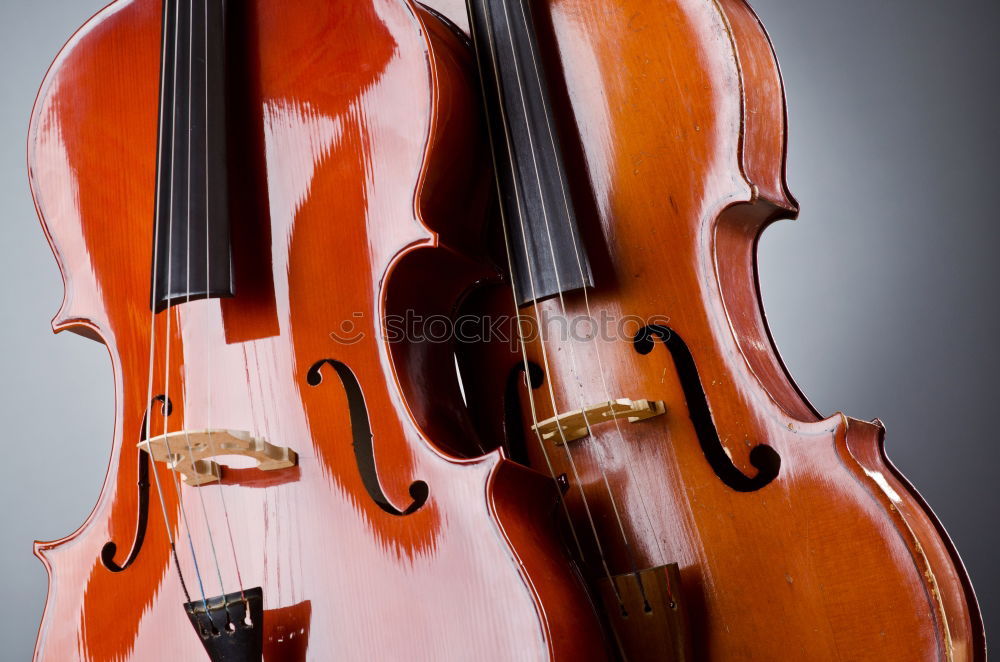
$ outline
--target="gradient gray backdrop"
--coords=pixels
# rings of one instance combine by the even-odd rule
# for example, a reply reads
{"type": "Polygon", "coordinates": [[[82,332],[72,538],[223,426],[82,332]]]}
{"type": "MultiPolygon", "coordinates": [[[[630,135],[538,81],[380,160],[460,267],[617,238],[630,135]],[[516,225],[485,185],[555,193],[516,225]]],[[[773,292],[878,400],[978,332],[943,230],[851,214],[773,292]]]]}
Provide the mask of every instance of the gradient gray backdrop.
{"type": "MultiPolygon", "coordinates": [[[[820,410],[886,421],[890,456],[928,499],[950,532],[970,571],[991,633],[1000,629],[1000,573],[996,568],[998,532],[997,465],[1000,449],[991,420],[1000,410],[996,385],[1000,367],[997,286],[1000,274],[997,203],[998,104],[1000,5],[994,0],[757,0],[754,4],[772,36],[786,80],[790,122],[789,181],[803,208],[800,222],[783,222],[767,232],[761,246],[761,279],[772,331],[794,376],[820,410]]],[[[28,660],[45,597],[46,573],[31,553],[31,541],[57,539],[81,525],[99,495],[111,445],[113,406],[112,373],[103,347],[73,335],[51,336],[48,323],[61,301],[61,279],[35,217],[25,175],[24,140],[32,100],[47,66],[69,35],[104,2],[100,0],[0,0],[0,291],[2,295],[0,419],[4,457],[0,469],[3,516],[0,531],[0,637],[3,659],[28,660]]]]}

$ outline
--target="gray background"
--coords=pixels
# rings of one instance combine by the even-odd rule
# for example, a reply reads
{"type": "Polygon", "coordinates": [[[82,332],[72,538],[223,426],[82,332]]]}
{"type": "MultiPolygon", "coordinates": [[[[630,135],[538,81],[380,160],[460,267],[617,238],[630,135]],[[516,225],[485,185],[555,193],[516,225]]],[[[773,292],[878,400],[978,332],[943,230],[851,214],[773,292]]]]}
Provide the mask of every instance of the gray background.
{"type": "MultiPolygon", "coordinates": [[[[786,80],[791,128],[789,184],[804,208],[800,222],[783,222],[767,232],[761,246],[761,277],[768,315],[787,364],[808,396],[825,413],[841,410],[860,418],[882,417],[888,427],[890,456],[929,500],[957,543],[976,586],[990,633],[1000,629],[1000,580],[994,557],[1000,538],[995,474],[1000,451],[989,417],[997,412],[998,336],[996,175],[991,163],[998,150],[998,3],[994,0],[758,0],[754,3],[774,41],[786,80]]],[[[98,497],[110,449],[113,411],[112,375],[104,348],[74,335],[52,336],[47,323],[61,301],[61,280],[34,214],[25,176],[24,140],[31,104],[44,71],[66,38],[103,3],[99,0],[3,0],[0,6],[0,277],[4,316],[0,334],[5,382],[0,388],[5,456],[0,468],[3,519],[0,528],[0,635],[6,660],[29,659],[45,596],[45,572],[31,554],[32,539],[56,539],[80,526],[98,497]]]]}

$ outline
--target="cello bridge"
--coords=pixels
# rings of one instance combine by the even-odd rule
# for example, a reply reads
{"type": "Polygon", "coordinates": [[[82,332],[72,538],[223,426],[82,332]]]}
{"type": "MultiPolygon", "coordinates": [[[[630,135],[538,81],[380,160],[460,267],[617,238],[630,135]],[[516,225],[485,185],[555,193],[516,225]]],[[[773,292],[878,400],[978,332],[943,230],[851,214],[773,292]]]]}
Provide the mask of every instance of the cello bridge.
{"type": "Polygon", "coordinates": [[[257,460],[257,470],[269,471],[296,466],[297,454],[289,448],[272,445],[266,441],[252,436],[249,432],[232,430],[203,430],[198,431],[180,431],[154,437],[139,443],[137,447],[148,452],[154,461],[165,462],[169,469],[181,473],[186,484],[196,486],[221,480],[221,466],[213,458],[228,455],[239,455],[257,460]]]}
{"type": "Polygon", "coordinates": [[[601,403],[550,418],[533,425],[532,429],[540,434],[544,441],[553,441],[558,445],[586,437],[594,425],[611,421],[624,420],[633,423],[664,414],[666,410],[664,401],[632,400],[624,398],[601,403]]]}

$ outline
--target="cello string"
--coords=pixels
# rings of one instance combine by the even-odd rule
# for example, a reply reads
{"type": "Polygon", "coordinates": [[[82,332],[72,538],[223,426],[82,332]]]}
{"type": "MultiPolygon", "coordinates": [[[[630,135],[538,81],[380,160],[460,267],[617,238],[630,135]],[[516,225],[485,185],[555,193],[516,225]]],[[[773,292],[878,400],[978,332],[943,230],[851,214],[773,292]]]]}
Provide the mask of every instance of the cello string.
{"type": "MultiPolygon", "coordinates": [[[[559,159],[555,159],[555,166],[559,174],[559,183],[566,215],[566,225],[571,235],[574,254],[581,281],[586,280],[575,227],[570,217],[569,195],[565,185],[566,179],[559,159]]],[[[600,348],[600,342],[595,339],[593,344],[598,370],[606,400],[611,403],[612,397],[600,348]]],[[[662,561],[667,561],[659,535],[655,535],[655,530],[643,490],[638,490],[638,496],[651,532],[653,532],[662,561]]],[[[557,151],[555,131],[550,120],[550,109],[545,95],[540,93],[539,98],[543,108],[546,128],[553,151],[557,151]]],[[[620,418],[612,406],[610,411],[622,449],[626,448],[626,444],[620,418]]],[[[529,40],[528,45],[537,81],[541,82],[541,69],[534,45],[529,40]]],[[[583,287],[582,294],[588,319],[594,321],[587,287],[583,287]]],[[[525,6],[524,0],[518,0],[521,4],[524,28],[526,32],[530,31],[527,17],[529,9],[525,6]]],[[[633,467],[626,452],[625,464],[633,483],[638,485],[633,467]]],[[[642,581],[636,569],[636,577],[642,590],[642,581]]],[[[570,351],[574,355],[571,338],[570,351]]]]}
{"type": "MultiPolygon", "coordinates": [[[[197,557],[182,495],[182,489],[177,470],[172,470],[175,489],[177,494],[181,519],[191,553],[192,559],[204,606],[208,612],[207,599],[197,557]]],[[[171,319],[172,315],[175,311],[170,307],[165,311],[167,315],[166,322],[165,379],[165,398],[169,403],[170,377],[170,351],[171,319]]],[[[168,419],[164,416],[163,431],[163,437],[168,457],[173,457],[168,435],[168,419]]],[[[168,293],[170,280],[168,276],[168,293]]],[[[168,275],[171,270],[168,265],[168,275]]]]}
{"type": "MultiPolygon", "coordinates": [[[[579,538],[569,513],[555,470],[537,427],[537,416],[534,398],[530,385],[530,376],[529,363],[524,342],[518,331],[519,347],[521,351],[525,377],[528,385],[528,396],[535,433],[550,474],[555,484],[559,502],[564,510],[570,531],[581,561],[584,556],[579,538]]],[[[499,209],[503,232],[508,264],[512,265],[512,254],[507,234],[509,227],[503,207],[499,204],[499,209]]],[[[483,98],[487,98],[485,78],[481,58],[477,56],[476,60],[479,73],[480,85],[483,98]]],[[[494,75],[498,75],[495,51],[492,34],[487,30],[494,75]]],[[[496,141],[491,123],[487,121],[487,133],[492,148],[496,141]]],[[[510,138],[506,125],[505,112],[501,104],[500,111],[505,120],[501,123],[505,128],[506,140],[509,150],[510,146],[510,138]]],[[[499,171],[500,163],[496,160],[496,149],[491,149],[495,169],[499,171]]],[[[498,201],[502,200],[502,193],[499,178],[496,178],[498,201]]],[[[470,29],[473,39],[476,39],[475,22],[470,20],[470,29]]],[[[497,77],[498,94],[500,91],[500,83],[497,77]]],[[[512,281],[514,277],[512,266],[510,270],[512,281]]]]}
{"type": "MultiPolygon", "coordinates": [[[[160,194],[164,147],[162,137],[166,95],[162,92],[166,82],[166,73],[170,0],[164,0],[162,20],[161,83],[159,105],[157,159],[156,202],[154,226],[153,259],[152,275],[154,280],[158,271],[160,222],[160,194]]],[[[144,422],[144,437],[147,441],[151,439],[154,370],[155,366],[156,314],[155,288],[151,288],[150,309],[151,313],[147,390],[146,402],[148,407],[144,422]]],[[[178,556],[156,461],[150,458],[148,463],[152,465],[153,475],[168,540],[183,592],[188,603],[192,601],[183,575],[178,556]]],[[[170,404],[165,395],[161,410],[164,417],[169,413],[170,404]]]]}
{"type": "MultiPolygon", "coordinates": [[[[527,391],[534,431],[552,478],[556,481],[558,493],[582,561],[586,559],[555,472],[552,462],[538,426],[537,407],[532,389],[530,368],[525,341],[518,322],[517,329],[527,383],[527,391]]],[[[556,424],[579,490],[587,520],[594,539],[601,565],[620,606],[622,600],[609,568],[583,485],[575,462],[561,426],[556,424]]],[[[487,23],[487,35],[494,74],[500,100],[502,95],[496,47],[493,37],[492,20],[489,9],[484,0],[484,13],[487,23]]],[[[558,408],[552,386],[546,346],[543,337],[540,343],[550,400],[554,415],[558,416],[558,408]]],[[[500,215],[504,231],[504,238],[512,284],[516,279],[508,233],[509,228],[505,213],[501,204],[500,215]]],[[[515,182],[517,177],[510,134],[506,119],[506,112],[500,102],[500,109],[512,174],[515,182]]],[[[525,245],[525,256],[528,262],[528,276],[536,318],[540,316],[530,256],[525,245]]],[[[522,237],[526,232],[519,193],[515,185],[514,189],[522,237]]],[[[516,288],[512,293],[517,311],[516,288]]],[[[544,337],[544,332],[539,325],[539,332],[544,337]]],[[[492,143],[492,127],[490,130],[492,143]]]]}
{"type": "MultiPolygon", "coordinates": [[[[191,300],[191,228],[192,212],[191,208],[192,188],[191,176],[193,165],[192,149],[193,129],[187,130],[187,154],[188,160],[186,176],[186,202],[185,305],[187,310],[191,300]]],[[[193,128],[193,99],[194,87],[193,74],[194,46],[194,16],[195,0],[190,0],[189,22],[188,65],[188,126],[193,128]]],[[[221,595],[226,594],[213,534],[202,489],[196,489],[215,567],[221,595]]],[[[190,438],[190,427],[185,420],[184,436],[189,458],[193,464],[194,453],[190,438]]],[[[182,383],[182,400],[186,417],[187,413],[187,380],[182,383]]],[[[206,126],[206,152],[207,150],[207,124],[206,126]]],[[[206,195],[206,212],[207,214],[208,199],[206,195]]],[[[180,325],[180,316],[178,312],[178,328],[180,325]]],[[[228,602],[225,606],[228,611],[228,602]]]]}
{"type": "MultiPolygon", "coordinates": [[[[242,343],[244,360],[245,376],[253,430],[252,436],[264,439],[272,439],[267,409],[268,400],[273,400],[273,393],[266,393],[261,380],[261,365],[259,359],[259,348],[262,341],[256,340],[250,342],[242,343]]],[[[271,600],[275,600],[274,604],[281,604],[281,547],[277,532],[278,524],[265,527],[269,532],[273,527],[275,534],[265,536],[263,547],[263,567],[273,572],[273,583],[277,588],[277,595],[265,594],[265,609],[271,600]],[[273,562],[268,560],[269,544],[273,542],[273,562]]],[[[262,492],[262,518],[264,522],[278,522],[277,506],[278,500],[275,496],[272,503],[272,491],[269,489],[262,492]]],[[[249,609],[246,616],[249,620],[249,609]]]]}
{"type": "MultiPolygon", "coordinates": [[[[568,318],[549,220],[534,141],[529,127],[527,133],[538,192],[541,200],[541,208],[556,284],[556,289],[563,319],[568,318]]],[[[637,577],[638,573],[637,565],[631,543],[625,529],[622,517],[603,463],[599,463],[598,467],[625,549],[626,555],[637,577]]],[[[582,415],[588,435],[592,435],[591,425],[586,410],[587,404],[585,398],[583,384],[578,368],[574,343],[571,336],[568,342],[570,361],[570,371],[579,388],[578,393],[579,409],[582,415]]],[[[522,84],[521,71],[513,39],[511,39],[511,56],[513,61],[521,104],[525,114],[526,123],[530,122],[524,88],[522,84]]],[[[557,426],[570,464],[576,474],[576,465],[561,425],[557,422],[557,426]]],[[[514,30],[508,0],[501,0],[509,30],[512,34],[514,30]]],[[[545,344],[544,334],[540,334],[540,341],[546,374],[551,376],[545,344]]],[[[559,412],[556,403],[552,380],[548,378],[547,383],[555,415],[558,421],[559,412]]],[[[531,34],[525,13],[525,34],[531,34]]],[[[530,255],[525,244],[525,251],[530,270],[530,255]]],[[[522,11],[526,11],[521,3],[522,11]]]]}
{"type": "MultiPolygon", "coordinates": [[[[243,382],[246,387],[246,396],[250,420],[250,435],[258,438],[266,438],[258,414],[259,407],[255,398],[249,351],[250,346],[259,341],[240,343],[243,359],[243,382]]],[[[268,545],[269,537],[265,537],[262,547],[262,555],[263,581],[268,583],[268,575],[273,564],[268,561],[268,545]]],[[[260,520],[269,522],[268,511],[268,499],[267,494],[268,490],[264,490],[261,500],[261,510],[260,520]]],[[[265,609],[268,604],[270,593],[265,596],[265,609]]]]}
{"type": "MultiPolygon", "coordinates": [[[[271,435],[271,430],[268,413],[268,403],[274,401],[273,393],[265,392],[265,388],[261,378],[262,372],[259,358],[260,340],[252,343],[247,343],[253,355],[253,364],[256,384],[259,395],[259,408],[263,425],[262,431],[259,436],[267,440],[275,438],[271,435]]],[[[280,551],[280,519],[278,511],[279,501],[277,495],[270,490],[265,490],[263,494],[266,514],[270,508],[274,513],[267,518],[273,523],[275,549],[280,551]]],[[[276,552],[274,564],[277,590],[276,600],[278,604],[282,604],[281,599],[281,564],[282,554],[276,552]]]]}
{"type": "MultiPolygon", "coordinates": [[[[173,215],[174,196],[171,194],[168,215],[167,262],[167,281],[166,285],[167,306],[165,310],[166,316],[164,376],[165,380],[164,397],[169,404],[170,375],[171,325],[174,307],[170,305],[170,299],[172,279],[172,269],[173,215]]],[[[172,470],[174,486],[176,491],[181,519],[191,553],[196,576],[199,586],[204,607],[211,621],[211,614],[208,605],[200,569],[185,509],[178,471],[172,470]]],[[[172,116],[170,179],[171,187],[175,181],[176,145],[176,109],[172,116]]],[[[177,72],[179,61],[179,39],[174,39],[174,94],[176,98],[177,80],[177,72]]],[[[173,456],[168,435],[168,417],[164,415],[163,428],[163,438],[168,457],[173,456]]],[[[176,9],[175,31],[180,24],[181,1],[177,1],[176,9]]]]}
{"type": "MultiPolygon", "coordinates": [[[[205,52],[205,85],[206,89],[204,114],[205,128],[205,215],[205,246],[206,294],[209,290],[211,285],[211,253],[210,214],[211,206],[209,202],[210,191],[209,142],[210,121],[209,116],[209,37],[209,0],[205,0],[205,16],[204,44],[205,52]]],[[[222,508],[237,581],[242,599],[247,608],[245,613],[249,614],[249,607],[239,566],[237,552],[224,490],[221,479],[216,482],[218,495],[222,508]]],[[[206,425],[210,442],[214,432],[212,427],[213,385],[212,343],[211,338],[207,338],[206,349],[207,381],[207,415],[206,425]]]]}

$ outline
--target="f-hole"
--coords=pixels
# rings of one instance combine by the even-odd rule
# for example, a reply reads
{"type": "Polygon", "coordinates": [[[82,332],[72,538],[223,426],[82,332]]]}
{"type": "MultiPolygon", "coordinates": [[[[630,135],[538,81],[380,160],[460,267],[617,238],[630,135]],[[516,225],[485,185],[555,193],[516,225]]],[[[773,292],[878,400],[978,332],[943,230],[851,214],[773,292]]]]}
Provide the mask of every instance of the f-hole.
{"type": "MultiPolygon", "coordinates": [[[[114,560],[117,550],[117,544],[111,540],[103,546],[101,553],[101,560],[104,566],[112,572],[121,572],[128,568],[136,559],[141,549],[146,532],[148,520],[149,492],[150,485],[149,478],[149,457],[146,451],[139,449],[137,457],[138,465],[138,479],[137,483],[138,501],[138,510],[136,527],[132,545],[129,553],[123,564],[119,565],[114,560]]],[[[162,416],[167,417],[172,414],[172,403],[163,395],[158,395],[152,401],[143,416],[139,437],[141,442],[146,440],[147,421],[151,410],[154,404],[160,403],[162,416]]]]}
{"type": "Polygon", "coordinates": [[[307,383],[314,388],[323,382],[322,369],[324,365],[331,365],[338,375],[347,396],[352,433],[355,458],[364,487],[373,501],[386,513],[396,516],[407,516],[421,508],[426,502],[429,495],[429,489],[427,483],[421,480],[413,481],[408,490],[413,502],[404,510],[399,510],[391,502],[385,494],[378,479],[373,447],[373,438],[367,409],[361,387],[352,371],[344,363],[331,359],[324,359],[315,363],[307,373],[307,383]]]}
{"type": "Polygon", "coordinates": [[[530,465],[527,443],[523,427],[522,409],[520,397],[520,388],[522,383],[532,390],[537,390],[544,382],[544,372],[536,363],[528,361],[526,372],[524,362],[519,362],[510,370],[505,387],[504,402],[504,435],[506,442],[506,448],[510,459],[526,466],[530,465]],[[524,378],[527,371],[530,379],[524,378]]]}
{"type": "Polygon", "coordinates": [[[781,458],[773,448],[764,444],[758,444],[750,451],[749,462],[758,470],[756,475],[749,477],[735,466],[727,454],[719,436],[696,365],[689,349],[681,337],[666,326],[650,325],[640,330],[633,339],[636,352],[645,355],[653,351],[655,339],[661,341],[670,352],[679,377],[691,420],[706,458],[716,475],[729,487],[740,492],[751,492],[759,490],[773,481],[779,473],[781,458]]]}

